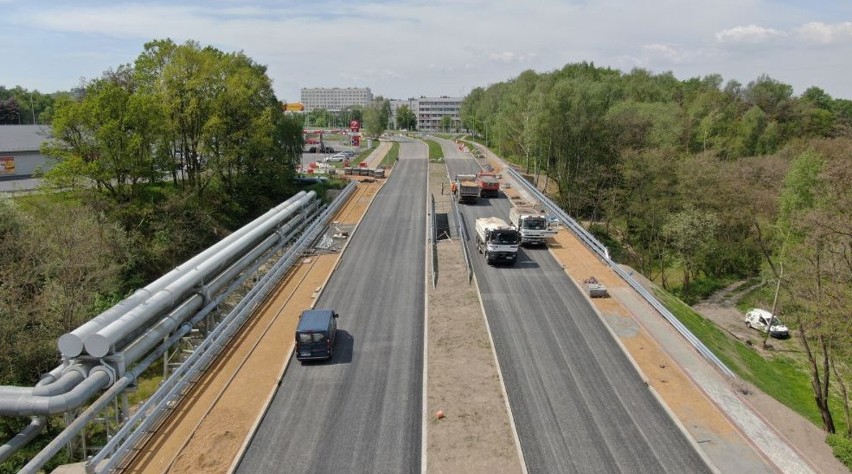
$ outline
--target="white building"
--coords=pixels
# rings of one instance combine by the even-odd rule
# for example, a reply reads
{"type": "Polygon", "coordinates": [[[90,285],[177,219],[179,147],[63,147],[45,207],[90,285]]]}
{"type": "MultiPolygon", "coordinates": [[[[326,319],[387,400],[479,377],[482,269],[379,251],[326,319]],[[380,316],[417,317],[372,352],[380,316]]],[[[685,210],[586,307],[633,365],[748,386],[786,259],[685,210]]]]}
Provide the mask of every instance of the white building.
{"type": "Polygon", "coordinates": [[[418,122],[418,130],[423,131],[442,131],[441,123],[444,117],[450,117],[453,122],[452,128],[460,127],[460,108],[464,98],[462,97],[454,97],[443,96],[439,97],[421,97],[418,101],[418,109],[416,113],[418,122]]]}
{"type": "Polygon", "coordinates": [[[370,88],[301,88],[301,102],[304,104],[305,112],[310,112],[316,109],[325,109],[331,111],[338,111],[356,105],[365,106],[369,104],[373,101],[373,96],[370,88]]]}
{"type": "Polygon", "coordinates": [[[409,107],[415,115],[417,119],[417,131],[433,132],[442,131],[441,123],[445,116],[449,116],[452,120],[452,130],[460,128],[461,124],[460,113],[460,107],[465,97],[454,97],[442,96],[440,97],[421,97],[417,99],[397,100],[391,100],[392,118],[391,116],[392,124],[396,124],[396,112],[398,108],[404,105],[409,107]]]}
{"type": "Polygon", "coordinates": [[[49,138],[50,126],[46,125],[0,125],[0,180],[28,178],[38,170],[45,171],[53,166],[56,161],[40,152],[40,146],[49,138]]]}

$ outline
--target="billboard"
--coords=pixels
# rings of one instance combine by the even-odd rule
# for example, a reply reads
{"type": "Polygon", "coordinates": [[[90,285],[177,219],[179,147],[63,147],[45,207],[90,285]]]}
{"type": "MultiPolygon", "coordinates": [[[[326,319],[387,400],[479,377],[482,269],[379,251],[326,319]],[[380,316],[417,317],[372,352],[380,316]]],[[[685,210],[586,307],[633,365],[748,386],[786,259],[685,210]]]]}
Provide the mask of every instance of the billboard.
{"type": "Polygon", "coordinates": [[[10,156],[0,156],[0,176],[6,175],[10,175],[15,174],[15,161],[14,157],[10,156]]]}

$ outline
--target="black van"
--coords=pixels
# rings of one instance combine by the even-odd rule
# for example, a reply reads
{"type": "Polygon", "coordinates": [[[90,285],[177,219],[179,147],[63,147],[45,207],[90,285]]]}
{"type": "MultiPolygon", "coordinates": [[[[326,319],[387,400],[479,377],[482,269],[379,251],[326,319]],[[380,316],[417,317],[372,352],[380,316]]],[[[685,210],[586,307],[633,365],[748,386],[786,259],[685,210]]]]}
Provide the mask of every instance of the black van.
{"type": "Polygon", "coordinates": [[[326,359],[332,359],[336,335],[338,314],[332,310],[326,309],[310,309],[302,312],[295,335],[296,347],[295,351],[297,360],[326,359]]]}

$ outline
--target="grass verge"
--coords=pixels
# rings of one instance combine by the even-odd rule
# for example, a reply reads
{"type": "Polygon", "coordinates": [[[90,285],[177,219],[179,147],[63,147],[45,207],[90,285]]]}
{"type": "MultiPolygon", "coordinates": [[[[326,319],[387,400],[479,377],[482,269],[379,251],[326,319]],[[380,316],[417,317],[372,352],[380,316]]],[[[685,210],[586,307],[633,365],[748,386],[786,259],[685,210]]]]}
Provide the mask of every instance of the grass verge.
{"type": "Polygon", "coordinates": [[[430,161],[439,161],[443,160],[444,156],[441,146],[437,142],[427,139],[422,140],[428,145],[429,151],[429,157],[430,161]]]}
{"type": "Polygon", "coordinates": [[[385,156],[380,165],[385,168],[390,168],[393,164],[399,157],[400,144],[398,142],[394,142],[388,152],[385,156]]]}

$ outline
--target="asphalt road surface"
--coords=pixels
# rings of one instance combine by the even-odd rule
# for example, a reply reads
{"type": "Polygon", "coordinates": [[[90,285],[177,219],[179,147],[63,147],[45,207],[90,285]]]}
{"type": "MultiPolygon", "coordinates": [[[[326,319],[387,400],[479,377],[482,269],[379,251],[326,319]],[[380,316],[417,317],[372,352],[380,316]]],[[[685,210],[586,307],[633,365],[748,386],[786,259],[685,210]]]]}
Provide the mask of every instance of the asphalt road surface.
{"type": "Polygon", "coordinates": [[[377,196],[351,240],[316,307],[334,309],[340,313],[338,338],[333,359],[328,362],[302,364],[293,360],[264,418],[238,468],[239,473],[282,472],[295,473],[380,473],[420,473],[421,438],[426,224],[425,207],[427,164],[427,147],[419,142],[401,143],[400,159],[388,181],[377,196]]]}
{"type": "MultiPolygon", "coordinates": [[[[482,199],[475,205],[461,205],[460,212],[471,237],[468,245],[507,391],[525,462],[529,473],[612,473],[616,472],[679,473],[710,472],[698,454],[652,395],[587,301],[546,249],[521,249],[515,267],[490,267],[475,248],[474,221],[477,217],[496,216],[508,221],[510,204],[502,193],[500,198],[482,199]]],[[[474,160],[457,152],[456,148],[443,142],[450,175],[475,172],[478,168],[474,160]]]]}

